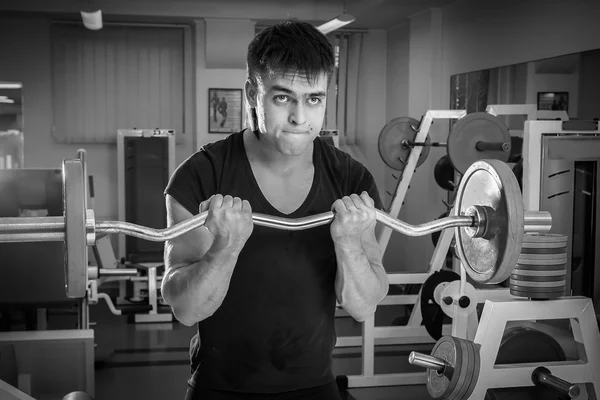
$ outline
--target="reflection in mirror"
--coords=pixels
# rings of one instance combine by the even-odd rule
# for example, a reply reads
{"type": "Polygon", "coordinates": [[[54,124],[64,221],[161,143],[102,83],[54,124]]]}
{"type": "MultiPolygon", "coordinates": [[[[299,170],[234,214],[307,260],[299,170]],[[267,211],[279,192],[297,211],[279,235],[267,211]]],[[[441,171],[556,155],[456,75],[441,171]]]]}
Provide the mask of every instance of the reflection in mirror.
{"type": "Polygon", "coordinates": [[[0,169],[11,169],[22,168],[24,163],[23,117],[22,84],[17,82],[6,82],[0,81],[0,169]]]}
{"type": "MultiPolygon", "coordinates": [[[[458,74],[451,77],[451,88],[450,109],[465,109],[467,113],[485,112],[488,105],[501,104],[531,104],[536,106],[537,110],[565,110],[570,119],[588,120],[600,117],[600,97],[598,93],[600,89],[600,49],[495,68],[458,74]]],[[[500,116],[511,130],[522,130],[526,116],[500,116]]]]}

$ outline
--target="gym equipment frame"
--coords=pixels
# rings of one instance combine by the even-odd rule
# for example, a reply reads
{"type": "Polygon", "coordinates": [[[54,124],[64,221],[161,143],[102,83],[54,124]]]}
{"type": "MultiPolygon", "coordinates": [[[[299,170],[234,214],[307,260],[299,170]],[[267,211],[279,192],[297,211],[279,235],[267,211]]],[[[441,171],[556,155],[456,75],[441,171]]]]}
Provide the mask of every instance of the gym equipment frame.
{"type": "MultiPolygon", "coordinates": [[[[170,176],[174,173],[176,165],[175,155],[176,141],[175,132],[170,129],[122,129],[117,131],[118,187],[118,219],[126,222],[126,215],[125,164],[126,156],[125,144],[126,138],[135,137],[164,139],[168,140],[168,175],[170,176]]],[[[139,262],[136,266],[147,270],[147,275],[143,277],[129,277],[136,293],[147,285],[148,299],[152,309],[149,313],[134,314],[135,323],[148,322],[172,322],[172,313],[159,312],[158,290],[163,277],[157,274],[157,268],[163,265],[163,263],[139,262]]],[[[127,255],[126,236],[120,235],[118,239],[117,259],[125,260],[127,255]]],[[[121,280],[119,284],[119,296],[116,304],[131,304],[126,299],[127,281],[121,280]]]]}

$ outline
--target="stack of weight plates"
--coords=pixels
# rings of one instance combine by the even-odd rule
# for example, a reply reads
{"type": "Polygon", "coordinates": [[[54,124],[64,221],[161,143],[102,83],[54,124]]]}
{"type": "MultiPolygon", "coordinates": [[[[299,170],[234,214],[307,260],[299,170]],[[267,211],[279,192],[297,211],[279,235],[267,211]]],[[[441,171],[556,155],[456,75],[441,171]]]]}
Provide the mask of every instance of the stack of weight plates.
{"type": "Polygon", "coordinates": [[[567,246],[568,236],[556,234],[525,234],[521,252],[517,264],[510,277],[510,293],[515,296],[536,299],[548,299],[560,297],[565,295],[567,266],[567,246]]]}

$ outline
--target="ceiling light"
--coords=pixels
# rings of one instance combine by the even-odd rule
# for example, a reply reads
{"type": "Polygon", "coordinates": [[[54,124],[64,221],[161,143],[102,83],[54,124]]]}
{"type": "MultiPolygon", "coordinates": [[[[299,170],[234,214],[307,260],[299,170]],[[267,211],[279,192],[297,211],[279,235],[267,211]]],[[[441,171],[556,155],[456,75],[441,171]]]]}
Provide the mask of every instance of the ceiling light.
{"type": "Polygon", "coordinates": [[[0,103],[14,103],[14,100],[13,99],[5,98],[0,98],[0,103]]]}
{"type": "Polygon", "coordinates": [[[80,11],[81,15],[84,26],[88,29],[93,30],[98,30],[103,28],[102,14],[101,9],[93,12],[88,12],[80,11]]]}
{"type": "Polygon", "coordinates": [[[352,15],[347,13],[343,13],[335,18],[317,27],[323,34],[327,34],[334,31],[355,21],[355,17],[352,15]]]}
{"type": "Polygon", "coordinates": [[[20,89],[22,88],[22,84],[20,83],[14,83],[4,82],[0,82],[0,89],[20,89]]]}

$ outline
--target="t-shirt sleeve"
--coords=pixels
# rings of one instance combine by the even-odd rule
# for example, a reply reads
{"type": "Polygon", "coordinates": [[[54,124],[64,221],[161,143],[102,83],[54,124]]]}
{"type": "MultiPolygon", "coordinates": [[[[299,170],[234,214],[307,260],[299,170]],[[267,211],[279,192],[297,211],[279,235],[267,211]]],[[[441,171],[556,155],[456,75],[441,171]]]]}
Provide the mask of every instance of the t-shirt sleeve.
{"type": "Polygon", "coordinates": [[[355,161],[352,169],[351,167],[352,175],[351,182],[353,182],[352,187],[353,188],[352,193],[355,193],[359,195],[365,190],[368,194],[374,200],[375,208],[384,211],[383,203],[375,180],[368,169],[360,163],[355,161]]]}
{"type": "Polygon", "coordinates": [[[203,149],[198,152],[179,165],[171,177],[164,191],[164,195],[170,195],[193,215],[199,214],[199,204],[216,193],[215,165],[212,159],[203,149]]]}

